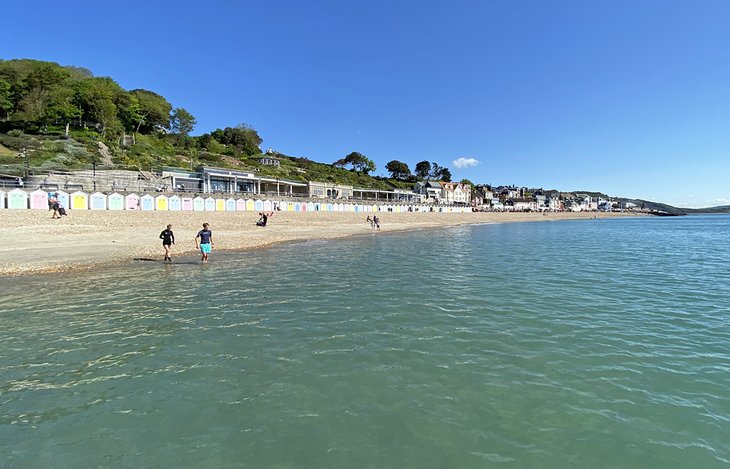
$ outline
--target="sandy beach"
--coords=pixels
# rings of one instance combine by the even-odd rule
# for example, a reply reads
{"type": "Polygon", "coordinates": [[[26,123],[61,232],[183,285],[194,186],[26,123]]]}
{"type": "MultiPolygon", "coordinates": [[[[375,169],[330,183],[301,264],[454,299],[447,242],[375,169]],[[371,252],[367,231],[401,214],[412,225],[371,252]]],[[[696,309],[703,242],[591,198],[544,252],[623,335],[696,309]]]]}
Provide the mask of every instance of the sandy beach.
{"type": "MultiPolygon", "coordinates": [[[[373,231],[365,220],[367,213],[312,212],[308,213],[276,212],[265,229],[254,225],[259,216],[253,212],[216,212],[70,211],[68,216],[61,219],[51,219],[51,213],[41,210],[0,210],[0,235],[4,241],[0,246],[0,275],[5,276],[57,272],[91,268],[138,258],[163,258],[163,250],[158,236],[168,223],[173,225],[176,240],[172,257],[196,252],[194,238],[204,222],[210,223],[214,236],[214,250],[210,260],[214,262],[216,252],[260,248],[277,243],[304,240],[329,239],[368,234],[373,231]]],[[[537,213],[381,213],[376,214],[381,220],[381,233],[424,228],[431,228],[469,224],[565,220],[636,216],[638,214],[610,213],[551,213],[547,216],[537,213]]]]}

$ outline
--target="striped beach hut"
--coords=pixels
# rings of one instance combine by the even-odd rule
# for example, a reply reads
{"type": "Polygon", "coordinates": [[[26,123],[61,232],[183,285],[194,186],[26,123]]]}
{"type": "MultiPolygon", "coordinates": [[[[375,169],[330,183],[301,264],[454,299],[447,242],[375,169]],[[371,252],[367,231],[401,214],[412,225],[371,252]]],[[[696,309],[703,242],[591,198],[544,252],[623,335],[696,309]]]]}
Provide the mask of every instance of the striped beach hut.
{"type": "Polygon", "coordinates": [[[71,194],[70,209],[75,210],[88,210],[89,206],[89,195],[82,191],[76,191],[71,194]]]}
{"type": "Polygon", "coordinates": [[[204,204],[205,211],[215,211],[216,209],[216,200],[212,197],[208,197],[204,199],[204,204]]]}
{"type": "Polygon", "coordinates": [[[90,195],[89,200],[89,208],[92,210],[107,210],[107,205],[108,197],[103,193],[99,192],[95,192],[90,195]]]}
{"type": "Polygon", "coordinates": [[[237,199],[235,203],[236,205],[236,211],[246,211],[246,203],[245,199],[237,199]]]}
{"type": "Polygon", "coordinates": [[[7,209],[28,209],[29,198],[28,193],[20,189],[13,189],[7,193],[7,209]]]}
{"type": "Polygon", "coordinates": [[[113,193],[108,196],[107,200],[108,208],[109,210],[118,211],[124,209],[124,196],[117,193],[113,193]]]}
{"type": "Polygon", "coordinates": [[[169,209],[169,199],[167,196],[163,195],[158,195],[155,199],[155,210],[160,211],[168,211],[169,209]]]}
{"type": "Polygon", "coordinates": [[[146,194],[140,197],[140,209],[144,211],[153,211],[155,207],[155,199],[152,195],[148,194],[146,194]]]}
{"type": "Polygon", "coordinates": [[[137,194],[133,193],[125,196],[125,204],[126,210],[139,210],[140,204],[140,198],[137,194]]]}
{"type": "Polygon", "coordinates": [[[48,193],[42,190],[36,190],[31,192],[29,197],[30,209],[48,209],[48,193]]]}
{"type": "Polygon", "coordinates": [[[194,198],[193,199],[193,210],[196,211],[204,211],[205,209],[205,201],[202,197],[198,196],[194,198]]]}
{"type": "Polygon", "coordinates": [[[168,197],[168,209],[171,211],[180,211],[181,209],[181,200],[179,196],[175,195],[168,197]]]}
{"type": "Polygon", "coordinates": [[[181,199],[181,210],[184,211],[193,211],[193,198],[189,197],[184,197],[182,198],[181,199]]]}
{"type": "Polygon", "coordinates": [[[255,211],[255,201],[252,199],[247,199],[246,202],[246,211],[255,211]]]}
{"type": "Polygon", "coordinates": [[[216,201],[215,210],[218,211],[226,211],[226,203],[225,199],[215,199],[216,201]]]}

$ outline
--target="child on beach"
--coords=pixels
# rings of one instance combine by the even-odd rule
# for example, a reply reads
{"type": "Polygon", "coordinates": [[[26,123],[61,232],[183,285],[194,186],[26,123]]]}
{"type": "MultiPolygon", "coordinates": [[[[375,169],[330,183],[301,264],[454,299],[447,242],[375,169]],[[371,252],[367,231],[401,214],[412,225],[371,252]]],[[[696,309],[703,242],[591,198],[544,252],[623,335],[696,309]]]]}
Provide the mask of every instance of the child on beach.
{"type": "Polygon", "coordinates": [[[209,224],[204,222],[203,226],[203,230],[199,231],[195,239],[197,249],[200,249],[202,256],[201,261],[207,264],[209,255],[211,251],[213,243],[212,240],[212,232],[209,228],[209,224]]]}
{"type": "Polygon", "coordinates": [[[159,237],[162,241],[163,247],[165,251],[165,256],[163,261],[171,261],[171,245],[175,244],[174,234],[171,229],[173,225],[168,224],[165,230],[160,233],[159,237]]]}

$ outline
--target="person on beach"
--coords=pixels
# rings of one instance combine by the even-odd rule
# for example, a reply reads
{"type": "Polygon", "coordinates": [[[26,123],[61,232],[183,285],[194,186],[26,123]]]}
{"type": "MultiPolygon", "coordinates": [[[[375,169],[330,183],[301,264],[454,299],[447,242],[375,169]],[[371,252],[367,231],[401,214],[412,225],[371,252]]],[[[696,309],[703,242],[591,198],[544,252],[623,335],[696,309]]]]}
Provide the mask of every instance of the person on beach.
{"type": "Polygon", "coordinates": [[[209,228],[209,224],[204,222],[203,226],[203,230],[199,231],[195,239],[196,244],[196,248],[200,250],[202,255],[201,261],[207,263],[208,261],[209,254],[211,251],[213,245],[212,236],[212,232],[209,228]]]}
{"type": "Polygon", "coordinates": [[[53,210],[52,220],[53,219],[59,219],[61,218],[60,211],[60,204],[57,199],[55,193],[48,201],[49,206],[49,210],[53,210]]]}
{"type": "Polygon", "coordinates": [[[375,228],[379,231],[380,229],[380,220],[375,214],[373,217],[373,224],[375,228]]]}
{"type": "Polygon", "coordinates": [[[272,217],[273,216],[273,212],[269,212],[268,214],[265,212],[259,212],[259,219],[256,223],[256,226],[259,226],[263,227],[267,226],[268,218],[272,217]]]}
{"type": "Polygon", "coordinates": [[[372,218],[368,215],[366,219],[366,222],[370,224],[371,228],[373,228],[373,222],[372,218]]]}
{"type": "Polygon", "coordinates": [[[171,230],[172,226],[171,224],[168,224],[165,230],[162,231],[159,236],[159,239],[162,239],[162,244],[165,251],[165,256],[163,261],[172,261],[171,256],[171,245],[175,245],[175,240],[173,231],[171,230]]]}

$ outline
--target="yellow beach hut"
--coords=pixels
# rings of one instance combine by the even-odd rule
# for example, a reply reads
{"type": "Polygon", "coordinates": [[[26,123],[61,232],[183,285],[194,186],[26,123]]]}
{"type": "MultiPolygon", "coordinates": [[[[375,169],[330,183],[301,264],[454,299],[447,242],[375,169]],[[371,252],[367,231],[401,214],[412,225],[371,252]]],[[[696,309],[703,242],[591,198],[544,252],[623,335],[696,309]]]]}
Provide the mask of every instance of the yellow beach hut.
{"type": "Polygon", "coordinates": [[[216,199],[216,211],[226,211],[226,203],[225,199],[216,199]]]}
{"type": "Polygon", "coordinates": [[[70,197],[70,209],[75,210],[88,210],[89,206],[88,201],[89,203],[89,196],[85,192],[79,191],[75,191],[77,192],[72,193],[70,197]]]}
{"type": "Polygon", "coordinates": [[[168,211],[169,209],[169,199],[167,196],[163,195],[158,195],[155,199],[155,210],[160,211],[168,211]]]}
{"type": "Polygon", "coordinates": [[[247,199],[246,202],[246,211],[255,211],[255,201],[252,199],[247,199]]]}

